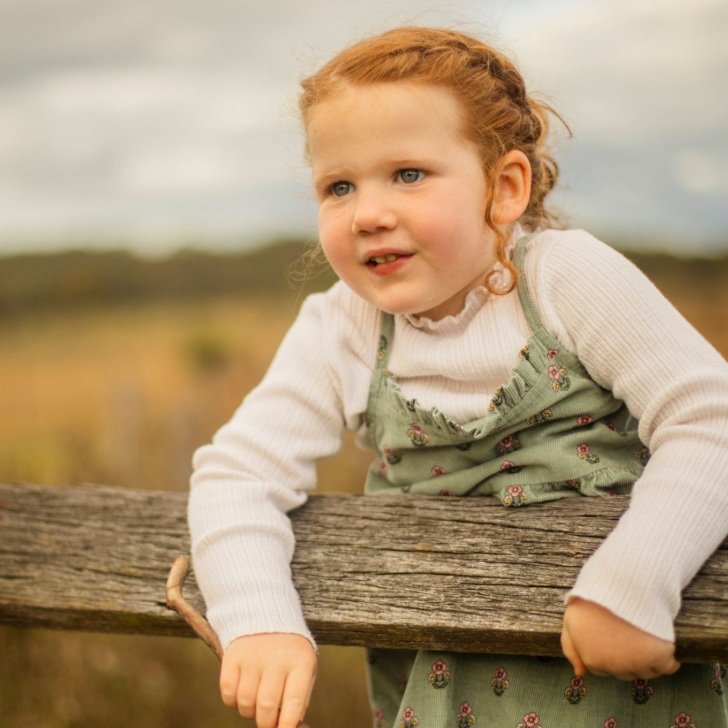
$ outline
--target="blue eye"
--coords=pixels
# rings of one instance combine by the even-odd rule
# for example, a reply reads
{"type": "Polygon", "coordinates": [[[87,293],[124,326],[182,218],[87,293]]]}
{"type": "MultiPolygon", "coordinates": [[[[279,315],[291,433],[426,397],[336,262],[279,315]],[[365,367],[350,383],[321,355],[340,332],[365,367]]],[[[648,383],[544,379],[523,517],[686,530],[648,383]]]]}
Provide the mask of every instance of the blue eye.
{"type": "Polygon", "coordinates": [[[330,186],[330,190],[333,195],[337,197],[341,197],[346,195],[350,193],[353,189],[352,183],[345,181],[337,181],[330,186]]]}
{"type": "Polygon", "coordinates": [[[420,181],[424,177],[424,173],[420,170],[412,168],[402,169],[397,172],[397,176],[398,180],[406,184],[411,184],[420,181]]]}

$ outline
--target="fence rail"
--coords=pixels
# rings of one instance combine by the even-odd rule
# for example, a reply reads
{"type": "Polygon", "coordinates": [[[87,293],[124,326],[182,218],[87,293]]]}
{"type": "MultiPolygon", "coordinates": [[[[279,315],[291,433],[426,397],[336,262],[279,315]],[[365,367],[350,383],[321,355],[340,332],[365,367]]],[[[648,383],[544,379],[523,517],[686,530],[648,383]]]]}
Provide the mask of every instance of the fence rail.
{"type": "MultiPolygon", "coordinates": [[[[627,503],[626,497],[573,499],[508,510],[490,498],[455,498],[316,495],[290,515],[298,543],[292,567],[306,618],[318,641],[325,644],[423,648],[539,655],[560,655],[559,636],[563,598],[582,564],[614,526],[627,503]]],[[[193,635],[186,623],[165,607],[165,583],[173,559],[189,550],[186,520],[186,494],[101,486],[57,487],[0,484],[0,623],[18,626],[181,636],[193,635]]],[[[728,538],[683,593],[683,606],[676,622],[678,653],[683,660],[728,660],[728,538]]],[[[192,575],[184,589],[189,602],[204,613],[204,604],[192,575]]]]}

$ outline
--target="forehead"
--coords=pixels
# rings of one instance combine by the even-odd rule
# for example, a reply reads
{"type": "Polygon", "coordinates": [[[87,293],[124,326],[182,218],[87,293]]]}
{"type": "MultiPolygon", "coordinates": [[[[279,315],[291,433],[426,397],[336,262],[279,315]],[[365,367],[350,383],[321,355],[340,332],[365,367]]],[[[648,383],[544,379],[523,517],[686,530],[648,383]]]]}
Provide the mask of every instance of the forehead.
{"type": "Polygon", "coordinates": [[[388,139],[417,142],[429,139],[433,142],[439,137],[464,141],[464,114],[460,103],[452,92],[439,86],[412,82],[386,82],[360,85],[347,84],[312,107],[308,115],[306,129],[309,154],[313,157],[325,147],[353,144],[379,145],[388,139]]]}

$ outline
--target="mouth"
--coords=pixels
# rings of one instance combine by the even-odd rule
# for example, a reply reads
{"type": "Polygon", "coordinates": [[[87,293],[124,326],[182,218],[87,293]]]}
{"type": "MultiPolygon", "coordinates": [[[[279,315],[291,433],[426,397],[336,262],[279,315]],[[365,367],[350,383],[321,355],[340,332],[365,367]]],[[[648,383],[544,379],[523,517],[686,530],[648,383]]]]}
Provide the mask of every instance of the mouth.
{"type": "Polygon", "coordinates": [[[391,263],[404,258],[409,258],[413,254],[401,253],[387,253],[385,254],[379,254],[368,257],[365,261],[365,265],[369,267],[375,268],[379,266],[391,263]]]}

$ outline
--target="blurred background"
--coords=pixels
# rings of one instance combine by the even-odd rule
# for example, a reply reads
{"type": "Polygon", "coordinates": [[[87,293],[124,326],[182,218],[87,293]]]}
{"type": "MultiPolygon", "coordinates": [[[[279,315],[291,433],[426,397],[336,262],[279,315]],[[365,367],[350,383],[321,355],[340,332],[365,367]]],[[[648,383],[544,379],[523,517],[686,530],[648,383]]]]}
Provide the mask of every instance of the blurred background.
{"type": "MultiPolygon", "coordinates": [[[[728,295],[728,5],[722,0],[612,0],[450,0],[447,4],[426,0],[306,0],[143,0],[3,0],[0,11],[0,482],[22,481],[52,485],[103,483],[139,488],[186,490],[192,451],[210,437],[261,376],[306,293],[331,284],[328,271],[304,284],[289,272],[314,237],[316,216],[295,108],[298,82],[340,48],[365,35],[401,24],[432,24],[458,28],[492,41],[518,62],[532,90],[558,108],[574,130],[572,140],[556,128],[553,142],[564,173],[554,200],[573,226],[587,228],[632,257],[700,331],[726,356],[728,295]]],[[[216,690],[217,664],[204,645],[191,640],[0,629],[0,727],[14,728],[246,726],[222,707],[216,690]]],[[[321,672],[309,720],[312,728],[368,726],[362,650],[323,647],[321,672]]],[[[348,444],[341,455],[320,465],[320,490],[358,492],[368,457],[348,444]]]]}

